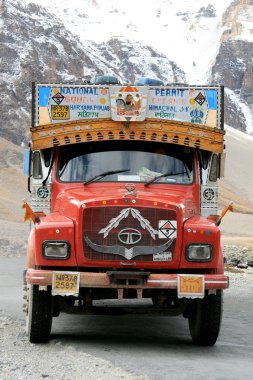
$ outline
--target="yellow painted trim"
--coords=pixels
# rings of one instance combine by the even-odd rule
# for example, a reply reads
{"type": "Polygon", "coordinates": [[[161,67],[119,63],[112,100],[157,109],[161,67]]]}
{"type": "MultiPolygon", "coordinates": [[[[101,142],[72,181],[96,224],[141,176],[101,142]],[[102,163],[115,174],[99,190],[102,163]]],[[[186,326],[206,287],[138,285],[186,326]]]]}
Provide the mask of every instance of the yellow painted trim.
{"type": "Polygon", "coordinates": [[[84,142],[118,140],[135,140],[155,142],[162,142],[192,147],[197,147],[212,152],[219,153],[223,153],[224,143],[223,139],[225,132],[211,127],[185,122],[151,119],[140,122],[131,123],[114,121],[110,119],[100,119],[92,120],[82,120],[52,124],[31,128],[33,146],[33,150],[43,149],[52,147],[79,143],[84,142]]]}

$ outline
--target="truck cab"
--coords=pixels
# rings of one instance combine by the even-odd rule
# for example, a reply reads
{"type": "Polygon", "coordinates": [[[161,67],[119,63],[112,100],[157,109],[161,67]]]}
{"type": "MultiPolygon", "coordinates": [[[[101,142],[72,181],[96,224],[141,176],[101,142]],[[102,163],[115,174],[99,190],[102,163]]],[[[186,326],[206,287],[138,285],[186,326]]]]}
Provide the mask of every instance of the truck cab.
{"type": "Polygon", "coordinates": [[[228,287],[228,278],[224,274],[217,205],[217,180],[220,174],[220,160],[223,149],[222,108],[222,87],[182,87],[178,88],[147,86],[79,86],[35,84],[33,89],[35,101],[32,128],[32,141],[29,179],[31,195],[29,210],[34,222],[28,241],[27,269],[25,278],[27,331],[30,342],[47,341],[50,337],[52,320],[62,312],[92,314],[115,312],[140,314],[181,315],[188,319],[190,334],[195,344],[214,345],[219,335],[222,311],[222,290],[228,287]],[[105,308],[96,305],[98,300],[104,300],[105,308]],[[122,300],[129,301],[127,308],[122,300]],[[76,101],[81,104],[76,108],[76,101]]]}

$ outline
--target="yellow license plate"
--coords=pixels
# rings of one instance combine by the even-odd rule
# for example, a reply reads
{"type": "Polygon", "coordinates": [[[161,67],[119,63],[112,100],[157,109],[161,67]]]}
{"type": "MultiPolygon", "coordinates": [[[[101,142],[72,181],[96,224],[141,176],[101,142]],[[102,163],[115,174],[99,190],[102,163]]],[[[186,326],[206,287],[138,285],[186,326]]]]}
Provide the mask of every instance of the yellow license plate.
{"type": "Polygon", "coordinates": [[[70,110],[68,105],[51,105],[51,110],[52,120],[69,120],[70,118],[70,110]]]}
{"type": "Polygon", "coordinates": [[[79,292],[80,272],[53,272],[52,291],[52,295],[74,295],[78,296],[79,292]]]}
{"type": "Polygon", "coordinates": [[[188,298],[203,298],[204,296],[205,287],[204,280],[204,276],[202,275],[178,275],[178,297],[181,298],[185,297],[188,298]]]}

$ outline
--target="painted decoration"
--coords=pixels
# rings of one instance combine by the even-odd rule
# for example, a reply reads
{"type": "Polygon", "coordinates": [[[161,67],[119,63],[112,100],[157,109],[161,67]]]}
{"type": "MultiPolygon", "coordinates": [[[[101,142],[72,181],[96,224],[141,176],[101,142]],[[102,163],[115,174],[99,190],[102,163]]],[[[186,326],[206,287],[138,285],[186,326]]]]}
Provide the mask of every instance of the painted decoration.
{"type": "Polygon", "coordinates": [[[218,116],[217,112],[219,99],[218,98],[218,88],[214,89],[179,87],[174,88],[170,87],[163,88],[159,87],[160,88],[153,88],[149,90],[148,97],[147,118],[150,118],[166,120],[173,120],[204,125],[212,127],[217,127],[218,121],[218,116]]]}
{"type": "Polygon", "coordinates": [[[147,92],[148,88],[143,88],[139,89],[136,87],[131,86],[121,87],[116,86],[110,88],[111,110],[112,115],[112,119],[116,121],[141,121],[145,120],[146,116],[147,100],[147,92]]]}
{"type": "Polygon", "coordinates": [[[111,118],[112,120],[126,122],[138,122],[148,119],[170,120],[186,122],[216,128],[222,129],[221,120],[221,88],[212,86],[202,86],[198,87],[182,86],[151,87],[147,86],[101,86],[87,85],[37,84],[35,96],[35,126],[60,123],[65,121],[72,121],[111,118]]]}
{"type": "Polygon", "coordinates": [[[69,121],[85,119],[110,118],[111,116],[111,111],[109,93],[109,89],[96,86],[89,86],[75,85],[71,86],[67,85],[37,85],[37,101],[38,105],[35,110],[35,124],[38,125],[53,124],[65,121],[69,121]]]}
{"type": "Polygon", "coordinates": [[[173,220],[161,220],[159,221],[158,230],[158,237],[163,239],[166,238],[170,238],[170,239],[178,237],[177,236],[177,221],[173,220]]]}

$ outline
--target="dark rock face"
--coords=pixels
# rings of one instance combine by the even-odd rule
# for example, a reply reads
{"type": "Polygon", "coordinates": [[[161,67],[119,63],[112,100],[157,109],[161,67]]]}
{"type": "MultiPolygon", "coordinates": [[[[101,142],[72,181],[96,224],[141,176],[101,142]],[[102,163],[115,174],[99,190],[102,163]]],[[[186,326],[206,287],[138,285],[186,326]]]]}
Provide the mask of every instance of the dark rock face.
{"type": "Polygon", "coordinates": [[[0,65],[0,85],[1,93],[5,95],[1,97],[1,136],[17,144],[28,139],[29,135],[31,100],[31,86],[33,81],[42,82],[52,82],[82,80],[84,73],[84,66],[88,67],[95,71],[96,69],[90,59],[78,45],[75,39],[71,40],[64,27],[38,7],[34,5],[24,8],[18,3],[9,4],[6,2],[0,9],[3,22],[3,27],[1,37],[1,49],[0,53],[2,58],[0,65]]]}
{"type": "Polygon", "coordinates": [[[163,80],[166,83],[170,83],[179,81],[181,82],[185,81],[185,76],[182,70],[173,62],[168,60],[168,58],[149,46],[144,46],[140,43],[136,41],[132,41],[122,38],[119,39],[113,38],[107,42],[106,46],[95,46],[101,55],[103,57],[109,62],[115,62],[114,70],[118,75],[119,77],[123,78],[132,84],[139,76],[149,76],[163,80]]]}
{"type": "Polygon", "coordinates": [[[234,0],[223,14],[222,25],[224,29],[222,40],[215,64],[212,68],[212,76],[215,82],[225,85],[225,89],[232,90],[235,96],[227,90],[225,114],[225,122],[234,127],[243,131],[246,131],[245,117],[239,105],[239,101],[245,104],[248,108],[249,112],[253,113],[253,63],[252,58],[253,44],[252,39],[247,40],[244,36],[243,28],[244,30],[243,22],[250,22],[253,9],[253,4],[251,0],[234,0]]]}
{"type": "MultiPolygon", "coordinates": [[[[215,82],[223,85],[230,90],[234,91],[235,94],[239,95],[240,100],[242,101],[250,107],[253,107],[253,64],[252,59],[253,43],[241,40],[229,40],[222,43],[220,47],[219,54],[217,55],[215,64],[212,69],[212,75],[215,82]]],[[[225,122],[230,125],[242,131],[246,131],[246,126],[245,122],[246,120],[238,104],[236,104],[234,100],[227,95],[225,99],[225,122]]]]}
{"type": "Polygon", "coordinates": [[[214,9],[213,5],[209,4],[209,5],[205,7],[201,7],[199,11],[198,10],[198,15],[196,16],[201,17],[205,17],[207,18],[216,17],[215,8],[214,9]]]}
{"type": "Polygon", "coordinates": [[[225,123],[243,132],[246,132],[246,119],[238,103],[231,98],[225,93],[224,103],[225,105],[225,112],[224,119],[225,123]]]}
{"type": "Polygon", "coordinates": [[[253,81],[253,66],[252,59],[253,43],[241,40],[234,41],[223,42],[220,47],[219,54],[217,55],[215,64],[212,69],[213,76],[223,82],[226,87],[237,92],[241,91],[241,96],[251,97],[251,102],[253,99],[253,91],[252,87],[253,81]]]}

